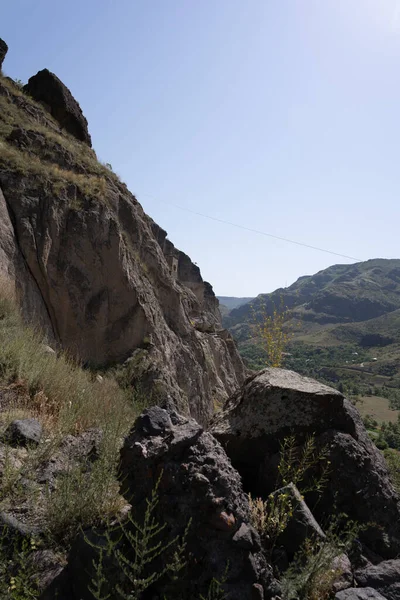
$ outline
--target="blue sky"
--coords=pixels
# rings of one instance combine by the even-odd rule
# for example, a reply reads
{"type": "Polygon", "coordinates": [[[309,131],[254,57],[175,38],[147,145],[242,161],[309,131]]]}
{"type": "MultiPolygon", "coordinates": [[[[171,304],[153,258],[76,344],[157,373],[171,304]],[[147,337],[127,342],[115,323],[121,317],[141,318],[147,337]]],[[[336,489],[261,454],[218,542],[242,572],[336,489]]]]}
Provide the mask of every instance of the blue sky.
{"type": "Polygon", "coordinates": [[[173,243],[192,257],[218,295],[250,296],[290,284],[298,277],[347,260],[252,233],[181,210],[178,206],[251,228],[362,259],[399,256],[400,183],[400,0],[97,0],[3,0],[0,35],[10,47],[3,69],[11,76],[25,81],[45,66],[57,74],[72,91],[88,119],[94,147],[101,160],[111,163],[153,219],[166,229],[173,243]]]}

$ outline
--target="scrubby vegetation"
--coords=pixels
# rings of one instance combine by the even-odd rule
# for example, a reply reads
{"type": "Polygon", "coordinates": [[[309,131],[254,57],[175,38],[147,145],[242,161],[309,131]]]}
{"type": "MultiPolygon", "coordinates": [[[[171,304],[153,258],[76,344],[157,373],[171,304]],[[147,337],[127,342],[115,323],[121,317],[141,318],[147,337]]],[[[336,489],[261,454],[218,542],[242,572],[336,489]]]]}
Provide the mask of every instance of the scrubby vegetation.
{"type": "Polygon", "coordinates": [[[119,182],[117,175],[107,166],[98,161],[95,152],[85,144],[80,142],[65,132],[61,132],[58,125],[48,113],[44,113],[43,107],[28,96],[17,86],[5,77],[0,75],[0,84],[7,91],[7,95],[0,95],[0,164],[7,168],[11,168],[14,172],[35,177],[36,181],[52,189],[55,194],[59,194],[71,184],[76,186],[80,193],[106,201],[107,181],[119,182]],[[24,127],[25,136],[23,145],[12,143],[9,137],[12,132],[24,127]],[[68,159],[73,156],[74,168],[68,166],[68,159]],[[27,105],[30,110],[23,110],[27,105]],[[41,143],[42,138],[45,143],[41,143]]]}
{"type": "Polygon", "coordinates": [[[108,519],[121,508],[122,500],[119,494],[116,479],[116,469],[120,440],[137,414],[133,393],[122,389],[113,378],[105,376],[100,380],[92,373],[83,369],[64,353],[51,353],[39,332],[23,323],[15,302],[13,288],[3,280],[0,295],[0,427],[3,431],[14,418],[36,417],[45,427],[44,443],[35,448],[29,448],[18,465],[6,456],[3,476],[0,482],[0,507],[12,509],[23,492],[19,487],[19,481],[55,453],[67,434],[76,435],[90,428],[101,428],[102,434],[98,458],[89,469],[86,463],[72,465],[62,474],[54,490],[49,490],[44,503],[43,509],[49,537],[56,543],[71,540],[80,527],[108,519]]]}

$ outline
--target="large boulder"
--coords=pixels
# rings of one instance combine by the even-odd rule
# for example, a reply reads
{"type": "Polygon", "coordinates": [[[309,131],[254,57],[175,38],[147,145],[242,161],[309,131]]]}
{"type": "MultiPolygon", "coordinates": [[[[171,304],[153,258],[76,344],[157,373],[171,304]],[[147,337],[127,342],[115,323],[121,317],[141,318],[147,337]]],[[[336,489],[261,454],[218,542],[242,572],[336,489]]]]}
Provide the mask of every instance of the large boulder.
{"type": "Polygon", "coordinates": [[[48,69],[43,69],[29,79],[23,90],[37,101],[46,105],[52,115],[58,122],[62,128],[79,140],[91,147],[91,138],[88,131],[88,125],[86,120],[78,103],[72,95],[70,91],[55,74],[51,73],[48,69]]]}
{"type": "Polygon", "coordinates": [[[330,429],[338,429],[352,435],[355,431],[355,425],[345,408],[345,399],[341,393],[316,381],[293,372],[282,369],[269,368],[247,378],[243,385],[225,404],[222,410],[216,414],[209,429],[226,449],[234,465],[240,466],[241,470],[252,469],[264,459],[266,454],[279,450],[279,443],[294,430],[297,436],[316,435],[330,429]]]}
{"type": "Polygon", "coordinates": [[[0,38],[0,73],[1,71],[3,62],[8,51],[8,46],[5,41],[0,38]]]}
{"type": "Polygon", "coordinates": [[[267,369],[249,378],[242,387],[225,405],[222,411],[214,417],[210,430],[225,448],[228,455],[244,479],[245,487],[252,491],[265,494],[272,492],[278,480],[279,445],[288,434],[294,434],[300,447],[307,435],[314,435],[316,447],[323,449],[330,464],[327,481],[318,500],[310,494],[305,498],[319,523],[325,523],[333,513],[344,513],[368,528],[361,535],[369,548],[383,558],[393,558],[400,550],[400,519],[399,498],[391,483],[383,456],[369,438],[357,410],[337,391],[310,379],[282,369],[267,369]]]}
{"type": "Polygon", "coordinates": [[[148,410],[138,418],[121,451],[120,476],[123,494],[139,512],[145,508],[146,503],[159,478],[157,517],[165,524],[169,539],[182,534],[186,526],[190,523],[187,540],[188,567],[175,592],[169,597],[196,598],[202,593],[205,597],[213,577],[221,581],[226,577],[224,588],[229,600],[252,600],[272,597],[273,593],[271,572],[261,552],[259,536],[251,526],[248,496],[243,492],[239,474],[234,470],[221,445],[195,421],[156,407],[148,410]]]}

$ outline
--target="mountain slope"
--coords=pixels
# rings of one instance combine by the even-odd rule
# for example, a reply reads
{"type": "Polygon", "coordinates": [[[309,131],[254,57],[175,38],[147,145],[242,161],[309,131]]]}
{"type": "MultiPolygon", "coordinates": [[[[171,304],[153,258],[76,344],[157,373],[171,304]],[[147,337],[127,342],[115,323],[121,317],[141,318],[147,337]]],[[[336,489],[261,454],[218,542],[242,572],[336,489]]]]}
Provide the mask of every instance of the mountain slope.
{"type": "Polygon", "coordinates": [[[249,302],[254,298],[250,297],[235,297],[221,296],[217,296],[217,298],[221,304],[228,308],[230,310],[237,308],[249,302]]]}
{"type": "MultiPolygon", "coordinates": [[[[261,294],[251,303],[256,311],[264,301],[269,313],[274,305],[279,306],[281,302],[288,308],[299,314],[303,320],[321,323],[330,323],[364,321],[374,318],[400,308],[400,259],[374,259],[369,261],[348,265],[334,265],[312,276],[305,276],[300,278],[288,288],[277,290],[270,294],[261,294]]],[[[252,309],[248,303],[231,311],[227,323],[232,326],[250,319],[252,309]]]]}
{"type": "Polygon", "coordinates": [[[261,319],[263,313],[271,314],[274,308],[283,306],[289,309],[287,327],[291,331],[292,339],[285,365],[308,375],[317,376],[334,381],[349,381],[354,388],[361,384],[363,389],[374,387],[400,388],[400,259],[375,259],[351,265],[335,265],[312,276],[301,277],[287,289],[279,289],[270,294],[261,294],[249,304],[243,305],[231,311],[223,320],[237,340],[242,354],[253,368],[262,366],[265,359],[251,325],[255,312],[261,319]]]}
{"type": "Polygon", "coordinates": [[[36,101],[5,76],[0,76],[0,273],[15,280],[25,318],[40,325],[52,345],[63,348],[87,365],[104,366],[129,359],[132,382],[164,404],[175,406],[182,412],[188,412],[204,424],[214,411],[214,402],[223,402],[244,379],[244,368],[230,335],[222,330],[217,300],[210,285],[202,279],[199,268],[167,239],[167,233],[147,216],[136,199],[112,171],[97,161],[80,107],[59,79],[47,71],[33,85],[31,77],[28,88],[41,98],[48,99],[44,105],[36,101]]]}

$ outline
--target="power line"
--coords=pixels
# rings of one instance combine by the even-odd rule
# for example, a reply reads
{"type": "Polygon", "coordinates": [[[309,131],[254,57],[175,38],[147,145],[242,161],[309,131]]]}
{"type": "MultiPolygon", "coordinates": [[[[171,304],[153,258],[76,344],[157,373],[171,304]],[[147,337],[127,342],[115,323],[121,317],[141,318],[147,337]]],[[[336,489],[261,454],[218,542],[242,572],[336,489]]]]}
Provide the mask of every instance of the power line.
{"type": "Polygon", "coordinates": [[[282,237],[269,233],[241,225],[198,212],[188,208],[172,203],[168,203],[168,204],[186,212],[188,212],[204,218],[225,224],[241,229],[254,233],[289,243],[326,253],[340,257],[360,262],[363,260],[358,258],[357,258],[340,253],[318,247],[301,242],[282,237]]]}

